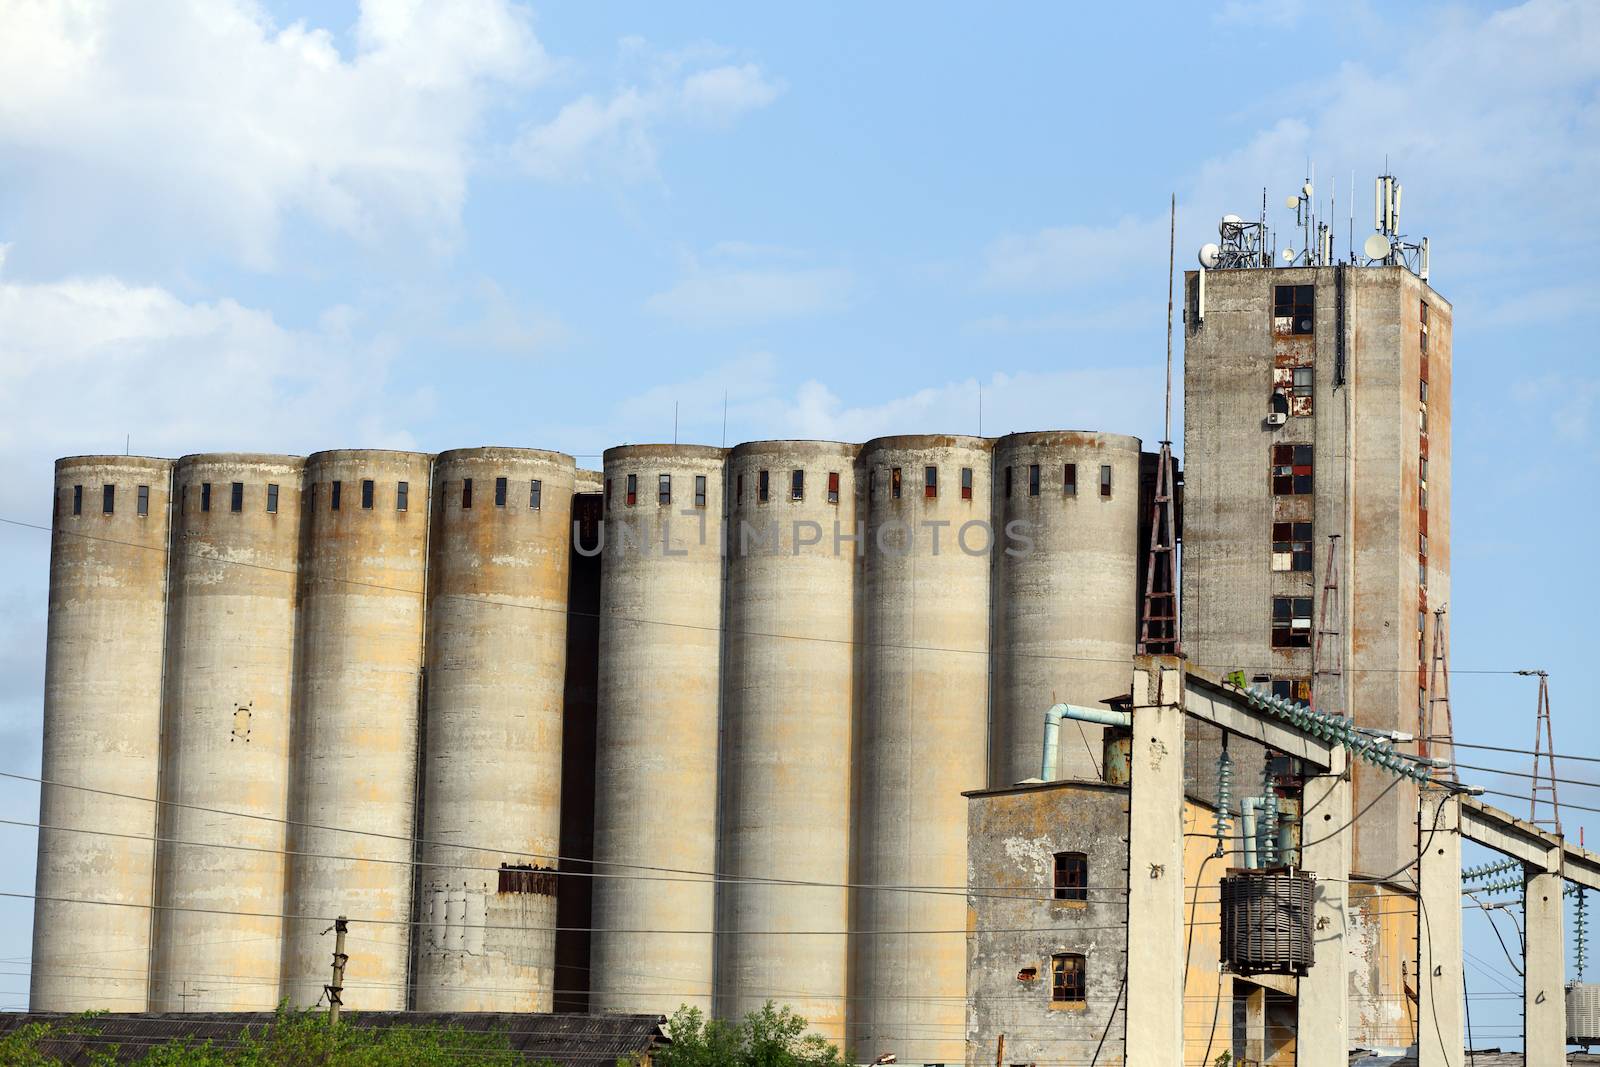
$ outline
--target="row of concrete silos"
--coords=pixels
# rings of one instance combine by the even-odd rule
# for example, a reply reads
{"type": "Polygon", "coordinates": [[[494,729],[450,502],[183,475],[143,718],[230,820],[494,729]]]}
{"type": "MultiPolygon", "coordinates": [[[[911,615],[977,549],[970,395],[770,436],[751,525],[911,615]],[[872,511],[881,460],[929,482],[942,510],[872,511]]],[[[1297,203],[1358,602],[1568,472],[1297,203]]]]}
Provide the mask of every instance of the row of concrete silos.
{"type": "Polygon", "coordinates": [[[57,465],[32,1003],[56,1009],[246,1010],[318,1002],[330,967],[329,916],[358,915],[345,1002],[370,1008],[550,1008],[554,939],[553,865],[557,849],[572,458],[528,450],[471,449],[441,454],[341,450],[312,456],[200,455],[176,461],[87,456],[57,465]]]}
{"type": "MultiPolygon", "coordinates": [[[[855,445],[809,442],[615,448],[604,459],[608,543],[601,568],[592,918],[587,984],[595,1010],[668,1010],[684,1001],[736,1016],[770,998],[793,1004],[827,1037],[942,1063],[960,1052],[964,958],[965,823],[962,790],[1036,774],[1043,701],[1096,702],[1123,687],[1134,636],[1139,450],[1133,438],[1064,432],[1003,438],[901,437],[855,445]],[[1018,520],[1029,545],[1007,537],[1018,520]]],[[[128,945],[115,996],[175,1010],[317,1000],[328,960],[327,915],[362,915],[345,1003],[458,1010],[549,1008],[556,906],[543,867],[559,849],[562,702],[574,470],[568,456],[485,448],[439,455],[334,451],[310,457],[192,456],[177,465],[169,590],[165,461],[71,459],[58,466],[45,778],[105,781],[106,748],[83,745],[103,705],[127,734],[121,793],[162,797],[160,864],[145,843],[153,806],[128,800],[117,882],[129,903],[156,902],[155,917],[131,907],[114,935],[101,907],[71,913],[95,945],[128,945]],[[62,514],[63,500],[102,477],[151,485],[148,513],[62,514]],[[107,697],[71,671],[75,646],[124,668],[107,697]],[[91,570],[110,550],[143,555],[110,586],[91,570]],[[125,666],[167,671],[164,739],[156,727],[164,703],[125,666]],[[401,503],[402,484],[432,512],[401,503]],[[249,499],[233,511],[234,482],[249,499]]],[[[71,851],[90,835],[48,832],[41,839],[40,896],[106,895],[71,851]]],[[[105,997],[83,986],[81,1001],[49,984],[78,943],[40,913],[34,1000],[76,1007],[105,997]]],[[[47,786],[46,806],[77,801],[47,786]]],[[[85,850],[106,864],[103,840],[85,850]]]]}
{"type": "MultiPolygon", "coordinates": [[[[820,442],[758,442],[720,450],[658,446],[613,448],[604,457],[609,543],[603,577],[596,824],[593,1003],[598,1010],[662,1011],[689,1002],[735,1018],[770,999],[794,1005],[818,1031],[866,1056],[894,1049],[902,1059],[946,1063],[964,1056],[965,902],[967,810],[960,791],[1037,775],[1044,706],[1053,701],[1095,703],[1123,691],[1136,635],[1140,454],[1137,439],[1104,434],[1042,433],[1001,438],[891,437],[859,446],[820,442]]],[[[1086,729],[1065,765],[1071,773],[1094,773],[1100,741],[1086,729]]]]}

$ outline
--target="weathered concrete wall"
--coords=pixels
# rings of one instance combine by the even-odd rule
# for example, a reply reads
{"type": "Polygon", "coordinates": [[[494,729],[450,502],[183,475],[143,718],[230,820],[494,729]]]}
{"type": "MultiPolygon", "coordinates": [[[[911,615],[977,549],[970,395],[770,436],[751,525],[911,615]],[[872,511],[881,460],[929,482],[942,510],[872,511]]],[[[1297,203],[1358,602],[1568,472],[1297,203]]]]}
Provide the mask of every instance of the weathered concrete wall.
{"type": "Polygon", "coordinates": [[[859,1059],[892,1050],[906,1062],[952,1062],[964,1057],[962,1033],[965,969],[961,897],[871,886],[960,886],[966,874],[965,791],[986,782],[990,563],[987,555],[964,552],[958,538],[964,524],[990,521],[990,441],[953,435],[880,438],[862,447],[856,479],[868,535],[860,597],[861,691],[855,760],[854,877],[850,1044],[859,1059]],[[923,470],[930,465],[938,471],[938,495],[926,496],[923,470]],[[973,499],[964,500],[959,488],[962,468],[972,470],[973,499]],[[899,496],[892,479],[900,471],[899,496]]]}
{"type": "Polygon", "coordinates": [[[42,779],[41,796],[30,999],[34,1011],[144,1011],[147,1002],[155,823],[154,803],[68,788],[78,784],[142,799],[157,797],[171,461],[138,457],[83,456],[61,459],[56,463],[45,681],[42,779]],[[146,515],[137,514],[139,486],[148,486],[146,515]],[[104,486],[114,486],[113,511],[104,511],[104,486]],[[81,904],[72,900],[105,901],[127,906],[81,904]],[[81,487],[80,508],[74,509],[75,487],[81,487]]]}
{"type": "Polygon", "coordinates": [[[666,867],[688,872],[711,872],[715,866],[722,595],[723,450],[704,446],[641,445],[609,449],[605,455],[607,544],[603,563],[596,775],[594,925],[591,954],[591,1009],[600,1012],[671,1012],[686,1002],[709,1013],[712,1007],[714,888],[712,878],[676,873],[671,881],[648,877],[643,867],[666,867]],[[658,502],[658,477],[671,476],[671,502],[658,502]],[[694,507],[695,477],[705,477],[705,507],[694,507]],[[627,503],[628,476],[636,478],[634,504],[627,503]]]}
{"type": "Polygon", "coordinates": [[[1415,894],[1392,886],[1353,882],[1349,885],[1350,921],[1345,935],[1349,989],[1348,1010],[1352,1039],[1405,1048],[1417,1039],[1415,954],[1418,932],[1418,914],[1415,894]]]}
{"type": "Polygon", "coordinates": [[[739,1019],[771,998],[788,1004],[807,1019],[814,1030],[837,1044],[845,1041],[850,815],[850,760],[854,675],[854,597],[859,540],[842,541],[857,534],[853,444],[779,441],[744,444],[733,450],[728,462],[730,538],[723,678],[722,817],[719,870],[730,880],[719,886],[718,1014],[739,1019]],[[781,879],[815,884],[788,885],[739,879],[781,879]],[[760,499],[761,472],[768,472],[769,496],[760,499]],[[803,473],[798,495],[792,482],[795,470],[803,473]]]}
{"type": "MultiPolygon", "coordinates": [[[[1057,701],[1099,707],[1106,698],[1126,692],[1138,631],[1138,602],[1134,596],[1138,561],[1140,441],[1136,438],[1102,433],[1056,431],[1008,435],[996,441],[994,455],[994,527],[1000,531],[1013,522],[1027,524],[1032,550],[1014,556],[1000,550],[993,557],[993,599],[990,786],[997,788],[1040,775],[1044,710],[1057,701]],[[1101,493],[1101,466],[1112,467],[1111,495],[1101,493]],[[1074,465],[1075,483],[1066,484],[1067,464],[1074,465]],[[1034,494],[1031,470],[1038,466],[1038,492],[1034,494]]],[[[1057,773],[1064,778],[1098,777],[1102,728],[1090,724],[1064,722],[1057,773]]]]}
{"type": "Polygon", "coordinates": [[[406,1008],[412,893],[412,845],[417,789],[417,757],[427,559],[430,456],[416,453],[350,450],[316,453],[306,464],[306,548],[303,554],[291,802],[293,828],[288,910],[285,932],[283,992],[294,1007],[316,1003],[330,974],[332,939],[323,933],[341,913],[351,919],[344,1002],[347,1009],[398,1010],[406,1008]],[[373,481],[373,507],[363,508],[363,480],[373,481]],[[398,510],[398,482],[407,483],[406,510],[398,510]],[[340,484],[339,509],[332,508],[333,484],[340,484]]]}
{"type": "Polygon", "coordinates": [[[304,459],[284,456],[225,454],[184,456],[174,471],[180,504],[176,510],[167,629],[161,826],[151,1005],[152,1011],[243,1011],[272,1009],[278,1003],[286,857],[295,625],[304,459]],[[233,486],[239,486],[239,510],[233,510],[233,486]]]}
{"type": "Polygon", "coordinates": [[[503,875],[496,869],[509,864],[554,872],[559,848],[562,744],[573,467],[570,456],[523,449],[479,448],[441,452],[434,465],[423,815],[415,1008],[421,1011],[551,1011],[556,917],[556,878],[503,875]]]}

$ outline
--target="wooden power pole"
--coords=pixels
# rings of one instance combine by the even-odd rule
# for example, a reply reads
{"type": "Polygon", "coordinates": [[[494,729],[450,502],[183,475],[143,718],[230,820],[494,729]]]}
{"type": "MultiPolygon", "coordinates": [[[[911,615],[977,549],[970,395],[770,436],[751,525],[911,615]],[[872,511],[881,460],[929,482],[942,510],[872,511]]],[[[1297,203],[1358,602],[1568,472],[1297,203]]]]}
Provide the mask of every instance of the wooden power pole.
{"type": "Polygon", "coordinates": [[[334,931],[336,938],[332,964],[332,982],[324,988],[329,1002],[329,1011],[328,1015],[330,1026],[336,1025],[339,1020],[342,1003],[343,982],[348,956],[345,950],[348,921],[346,917],[340,916],[335,919],[334,931]]]}

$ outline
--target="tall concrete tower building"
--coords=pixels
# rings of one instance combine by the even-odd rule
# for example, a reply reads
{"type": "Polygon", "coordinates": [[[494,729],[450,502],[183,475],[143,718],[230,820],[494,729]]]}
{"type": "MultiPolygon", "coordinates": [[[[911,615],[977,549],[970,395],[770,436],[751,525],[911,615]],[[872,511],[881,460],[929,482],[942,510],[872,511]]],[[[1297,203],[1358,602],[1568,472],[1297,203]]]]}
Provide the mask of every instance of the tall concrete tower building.
{"type": "MultiPolygon", "coordinates": [[[[1426,701],[1430,613],[1449,601],[1451,306],[1421,276],[1426,264],[1402,245],[1368,264],[1273,267],[1266,252],[1229,262],[1225,219],[1221,268],[1187,274],[1185,321],[1185,535],[1181,590],[1185,649],[1190,661],[1219,670],[1243,669],[1252,683],[1332,711],[1347,710],[1363,726],[1417,733],[1426,701]],[[1331,544],[1338,573],[1337,598],[1327,592],[1331,544]]],[[[1355,781],[1354,871],[1380,878],[1398,871],[1416,854],[1416,790],[1370,767],[1358,766],[1355,781]]]]}

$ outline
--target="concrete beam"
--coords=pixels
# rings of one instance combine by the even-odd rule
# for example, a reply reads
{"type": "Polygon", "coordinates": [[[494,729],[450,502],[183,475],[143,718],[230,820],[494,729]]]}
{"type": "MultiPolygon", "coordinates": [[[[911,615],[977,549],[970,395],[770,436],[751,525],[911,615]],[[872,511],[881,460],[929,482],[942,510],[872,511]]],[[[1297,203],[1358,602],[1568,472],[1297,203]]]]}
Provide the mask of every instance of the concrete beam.
{"type": "Polygon", "coordinates": [[[1330,766],[1335,750],[1343,752],[1341,747],[1310,736],[1249,703],[1237,691],[1210,677],[1191,668],[1186,673],[1183,709],[1189,714],[1233,733],[1259,742],[1278,751],[1298,758],[1324,771],[1330,766]]]}
{"type": "Polygon", "coordinates": [[[1166,1067],[1182,1058],[1185,948],[1184,931],[1183,774],[1184,730],[1182,661],[1173,656],[1140,656],[1135,659],[1132,715],[1133,742],[1130,760],[1129,879],[1128,914],[1139,918],[1127,926],[1127,996],[1125,1046],[1127,1067],[1166,1067]]]}
{"type": "Polygon", "coordinates": [[[1461,1067],[1463,1060],[1463,993],[1460,859],[1463,800],[1444,789],[1424,788],[1419,799],[1417,880],[1419,901],[1418,962],[1418,1067],[1461,1067]]]}
{"type": "Polygon", "coordinates": [[[1464,837],[1542,870],[1552,849],[1559,851],[1561,868],[1565,880],[1600,891],[1600,855],[1566,841],[1561,837],[1475,798],[1463,797],[1461,801],[1462,833],[1464,837]]]}
{"type": "Polygon", "coordinates": [[[1297,1005],[1297,1064],[1301,1067],[1347,1067],[1349,1042],[1345,934],[1348,918],[1348,878],[1353,837],[1351,823],[1351,784],[1344,774],[1344,751],[1334,750],[1330,774],[1306,779],[1303,792],[1301,867],[1317,876],[1314,900],[1315,963],[1299,982],[1297,1005]]]}
{"type": "Polygon", "coordinates": [[[1563,885],[1560,850],[1552,848],[1542,864],[1525,866],[1524,916],[1525,936],[1524,961],[1524,1042],[1526,1067],[1560,1067],[1566,1063],[1566,1038],[1563,918],[1563,885]]]}

